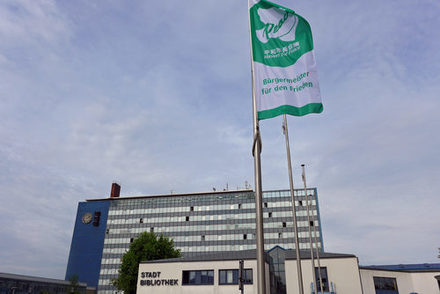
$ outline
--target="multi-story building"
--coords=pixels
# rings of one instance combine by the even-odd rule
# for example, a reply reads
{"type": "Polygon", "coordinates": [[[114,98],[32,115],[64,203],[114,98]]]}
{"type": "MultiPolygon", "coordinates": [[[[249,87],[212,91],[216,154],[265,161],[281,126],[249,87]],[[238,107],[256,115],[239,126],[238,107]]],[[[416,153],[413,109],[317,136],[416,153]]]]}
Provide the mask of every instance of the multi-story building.
{"type": "MultiPolygon", "coordinates": [[[[115,289],[110,283],[117,275],[122,255],[128,250],[131,242],[141,233],[147,231],[165,235],[174,240],[174,245],[186,256],[204,252],[220,252],[256,249],[255,210],[255,199],[253,190],[245,190],[132,197],[119,197],[120,186],[113,184],[111,198],[91,199],[79,203],[66,274],[66,279],[75,274],[79,275],[79,280],[91,286],[98,286],[98,293],[114,293],[115,289]]],[[[268,250],[277,245],[286,249],[295,249],[291,199],[289,190],[263,191],[263,205],[265,249],[268,250]]],[[[310,249],[306,204],[304,190],[295,190],[300,249],[310,249]]],[[[313,246],[323,250],[323,242],[318,203],[317,188],[310,188],[308,192],[311,218],[310,225],[315,227],[316,237],[313,246]]],[[[279,272],[285,269],[275,269],[279,272]]]]}

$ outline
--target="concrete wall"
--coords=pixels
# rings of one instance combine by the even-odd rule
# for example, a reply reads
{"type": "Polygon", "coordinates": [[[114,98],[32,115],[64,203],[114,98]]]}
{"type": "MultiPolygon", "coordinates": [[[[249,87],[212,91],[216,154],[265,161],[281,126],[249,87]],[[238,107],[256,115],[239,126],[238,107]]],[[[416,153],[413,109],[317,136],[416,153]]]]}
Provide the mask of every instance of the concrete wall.
{"type": "Polygon", "coordinates": [[[373,277],[387,277],[396,279],[399,293],[412,293],[412,292],[420,294],[439,294],[440,292],[439,287],[437,281],[434,277],[440,274],[440,272],[413,272],[413,273],[393,271],[380,270],[366,269],[360,269],[361,277],[364,290],[364,294],[375,294],[374,282],[373,277]]]}
{"type": "Polygon", "coordinates": [[[440,272],[426,272],[424,273],[412,273],[411,275],[413,283],[413,286],[416,291],[413,291],[422,294],[428,294],[433,293],[440,294],[440,289],[437,281],[434,276],[440,275],[440,272]]]}
{"type": "MultiPolygon", "coordinates": [[[[333,282],[337,294],[362,294],[362,290],[357,259],[354,257],[349,257],[343,258],[320,259],[321,266],[327,268],[329,284],[333,282]]],[[[286,260],[285,262],[287,289],[287,294],[299,294],[297,279],[297,267],[296,260],[286,260]]],[[[302,269],[304,289],[304,293],[310,293],[313,276],[312,268],[310,260],[302,260],[302,269]]]]}
{"type": "MultiPolygon", "coordinates": [[[[190,262],[151,263],[140,264],[137,290],[137,294],[147,294],[151,293],[158,294],[233,294],[239,294],[238,285],[219,285],[219,269],[238,269],[239,265],[239,260],[234,261],[212,261],[190,262]],[[182,285],[182,270],[214,270],[214,285],[182,285]],[[160,272],[160,279],[166,279],[177,280],[178,285],[141,286],[142,272],[160,272]]],[[[249,294],[257,294],[257,265],[255,260],[245,260],[244,264],[244,268],[253,268],[253,285],[245,285],[244,293],[249,294]]],[[[267,275],[266,283],[267,285],[267,293],[269,293],[269,279],[267,275]]],[[[266,266],[266,271],[269,271],[267,264],[266,266]]]]}

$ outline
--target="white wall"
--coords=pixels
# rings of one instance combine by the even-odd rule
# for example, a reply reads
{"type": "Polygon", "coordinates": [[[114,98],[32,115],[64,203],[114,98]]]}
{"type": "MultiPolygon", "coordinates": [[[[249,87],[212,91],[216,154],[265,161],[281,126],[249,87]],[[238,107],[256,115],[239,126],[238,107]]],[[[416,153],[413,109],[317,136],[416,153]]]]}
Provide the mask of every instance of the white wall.
{"type": "Polygon", "coordinates": [[[361,276],[364,292],[364,294],[375,294],[374,283],[373,277],[383,277],[396,278],[399,293],[409,293],[414,292],[420,294],[439,294],[440,292],[435,276],[440,274],[440,272],[425,272],[419,273],[415,272],[411,273],[403,272],[380,270],[366,269],[360,269],[361,276]]]}
{"type": "MultiPolygon", "coordinates": [[[[154,263],[150,263],[140,264],[137,290],[137,294],[146,294],[148,293],[161,294],[239,294],[238,285],[219,285],[219,269],[238,269],[239,265],[239,260],[234,261],[213,261],[191,262],[154,263]],[[214,285],[182,285],[182,270],[214,270],[214,285]],[[160,279],[178,279],[178,286],[141,286],[140,284],[142,272],[161,272],[160,279]]],[[[245,285],[244,293],[249,294],[257,294],[257,264],[255,260],[244,260],[244,268],[253,268],[253,285],[245,285]]],[[[267,276],[266,281],[269,289],[269,281],[267,276]]],[[[266,264],[267,274],[268,272],[268,267],[266,264]]]]}
{"type": "Polygon", "coordinates": [[[425,273],[411,273],[414,289],[417,291],[413,291],[422,294],[430,294],[432,293],[439,294],[440,292],[439,286],[437,281],[434,276],[440,275],[440,272],[427,272],[425,273]]]}
{"type": "MultiPolygon", "coordinates": [[[[357,258],[353,257],[344,258],[320,259],[321,266],[327,268],[329,286],[332,281],[335,285],[337,294],[362,294],[357,258]]],[[[285,263],[286,274],[287,292],[289,294],[298,294],[297,271],[297,267],[296,260],[286,260],[285,263]]],[[[301,260],[303,278],[304,290],[305,293],[310,293],[310,286],[313,281],[313,277],[312,266],[310,260],[301,260]]]]}

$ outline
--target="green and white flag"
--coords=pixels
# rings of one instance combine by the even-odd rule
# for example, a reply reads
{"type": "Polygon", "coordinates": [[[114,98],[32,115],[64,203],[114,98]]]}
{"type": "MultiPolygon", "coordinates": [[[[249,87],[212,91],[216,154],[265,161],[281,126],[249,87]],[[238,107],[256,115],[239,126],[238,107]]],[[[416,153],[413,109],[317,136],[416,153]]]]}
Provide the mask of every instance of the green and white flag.
{"type": "Polygon", "coordinates": [[[319,113],[323,111],[313,47],[313,41],[310,26],[306,20],[291,10],[265,0],[249,0],[250,25],[254,74],[254,83],[257,102],[258,120],[267,119],[283,114],[288,114],[296,116],[301,116],[311,113],[319,113]]]}

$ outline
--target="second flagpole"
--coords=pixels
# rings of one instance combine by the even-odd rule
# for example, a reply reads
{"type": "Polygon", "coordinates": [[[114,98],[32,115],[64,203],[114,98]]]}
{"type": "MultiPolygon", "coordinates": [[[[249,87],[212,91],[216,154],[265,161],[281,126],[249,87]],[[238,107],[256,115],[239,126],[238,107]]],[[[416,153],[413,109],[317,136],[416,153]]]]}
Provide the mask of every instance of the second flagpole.
{"type": "Polygon", "coordinates": [[[299,244],[299,238],[297,222],[295,202],[294,189],[292,170],[291,163],[290,147],[289,140],[287,122],[286,113],[283,116],[283,132],[285,136],[288,168],[290,188],[291,197],[292,205],[293,219],[294,227],[295,241],[295,245],[297,265],[298,281],[299,293],[304,294],[304,289],[303,284],[302,273],[301,260],[299,244]]]}

